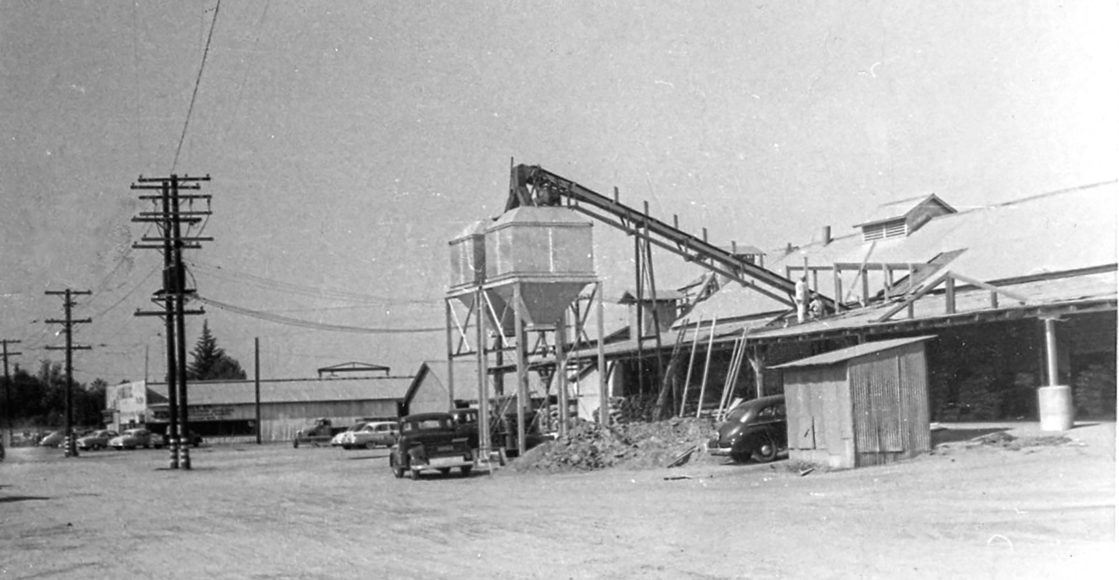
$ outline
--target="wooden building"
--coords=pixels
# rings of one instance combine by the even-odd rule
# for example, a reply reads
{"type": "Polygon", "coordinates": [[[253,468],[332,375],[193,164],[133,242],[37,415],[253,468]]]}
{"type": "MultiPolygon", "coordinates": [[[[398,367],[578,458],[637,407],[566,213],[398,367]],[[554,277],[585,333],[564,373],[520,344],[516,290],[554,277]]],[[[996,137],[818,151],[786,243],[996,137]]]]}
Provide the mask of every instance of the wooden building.
{"type": "Polygon", "coordinates": [[[834,468],[848,468],[887,463],[930,451],[928,379],[924,343],[931,335],[866,343],[810,357],[774,367],[783,370],[788,424],[789,459],[824,464],[834,468]]]}

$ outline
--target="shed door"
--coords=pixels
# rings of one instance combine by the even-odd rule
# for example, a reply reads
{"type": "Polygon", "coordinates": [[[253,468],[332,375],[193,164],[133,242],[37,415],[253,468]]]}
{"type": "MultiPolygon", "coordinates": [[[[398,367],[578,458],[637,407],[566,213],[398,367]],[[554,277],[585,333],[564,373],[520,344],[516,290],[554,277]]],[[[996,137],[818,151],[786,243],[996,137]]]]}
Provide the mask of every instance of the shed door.
{"type": "Polygon", "coordinates": [[[856,453],[891,452],[903,452],[904,448],[901,430],[901,408],[900,385],[897,369],[897,361],[892,355],[875,360],[864,359],[849,366],[849,375],[852,394],[853,416],[855,424],[856,453]]]}
{"type": "Polygon", "coordinates": [[[807,399],[810,395],[806,386],[801,384],[787,385],[785,389],[788,430],[788,444],[791,449],[811,450],[816,448],[814,419],[812,413],[812,403],[807,399]]]}

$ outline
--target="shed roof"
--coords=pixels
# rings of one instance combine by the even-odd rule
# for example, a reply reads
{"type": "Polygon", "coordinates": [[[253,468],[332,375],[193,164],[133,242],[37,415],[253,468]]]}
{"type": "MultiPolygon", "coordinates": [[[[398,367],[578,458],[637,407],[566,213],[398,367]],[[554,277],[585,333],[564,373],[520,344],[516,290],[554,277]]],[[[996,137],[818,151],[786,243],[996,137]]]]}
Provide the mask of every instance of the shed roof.
{"type": "Polygon", "coordinates": [[[935,336],[920,336],[869,342],[813,356],[772,367],[776,369],[780,369],[829,365],[876,353],[890,350],[899,347],[928,340],[935,336]]]}
{"type": "Polygon", "coordinates": [[[937,205],[951,213],[956,213],[955,209],[934,194],[929,194],[924,196],[903,199],[881,204],[869,220],[856,225],[853,227],[861,227],[904,218],[914,211],[925,205],[937,205]]]}

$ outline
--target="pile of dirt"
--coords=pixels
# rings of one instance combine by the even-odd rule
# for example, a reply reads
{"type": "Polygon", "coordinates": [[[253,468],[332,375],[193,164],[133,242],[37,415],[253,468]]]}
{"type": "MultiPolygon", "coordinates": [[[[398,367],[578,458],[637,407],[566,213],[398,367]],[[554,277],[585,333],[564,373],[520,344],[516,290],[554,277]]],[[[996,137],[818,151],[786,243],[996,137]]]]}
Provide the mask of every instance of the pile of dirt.
{"type": "Polygon", "coordinates": [[[547,472],[588,471],[615,467],[638,468],[664,467],[691,448],[703,445],[713,432],[712,422],[707,419],[689,419],[675,418],[666,421],[629,423],[608,427],[595,423],[579,420],[570,427],[566,435],[533,448],[509,465],[512,470],[518,472],[542,471],[547,472]]]}
{"type": "Polygon", "coordinates": [[[973,439],[972,445],[996,447],[1011,450],[1016,450],[1031,447],[1060,446],[1075,443],[1069,437],[1062,435],[1017,437],[1005,432],[996,432],[973,439]]]}

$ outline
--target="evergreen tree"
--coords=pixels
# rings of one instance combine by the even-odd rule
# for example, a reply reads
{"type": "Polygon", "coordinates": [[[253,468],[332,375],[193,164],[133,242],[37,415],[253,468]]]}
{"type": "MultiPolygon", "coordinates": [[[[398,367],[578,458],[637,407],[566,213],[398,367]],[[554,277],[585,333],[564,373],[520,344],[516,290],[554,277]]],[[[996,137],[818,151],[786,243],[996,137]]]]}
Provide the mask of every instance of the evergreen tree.
{"type": "Polygon", "coordinates": [[[227,355],[225,351],[217,345],[217,341],[208,328],[208,321],[204,321],[202,332],[191,354],[193,361],[188,365],[187,374],[190,381],[212,380],[245,379],[247,375],[237,360],[227,355]]]}

